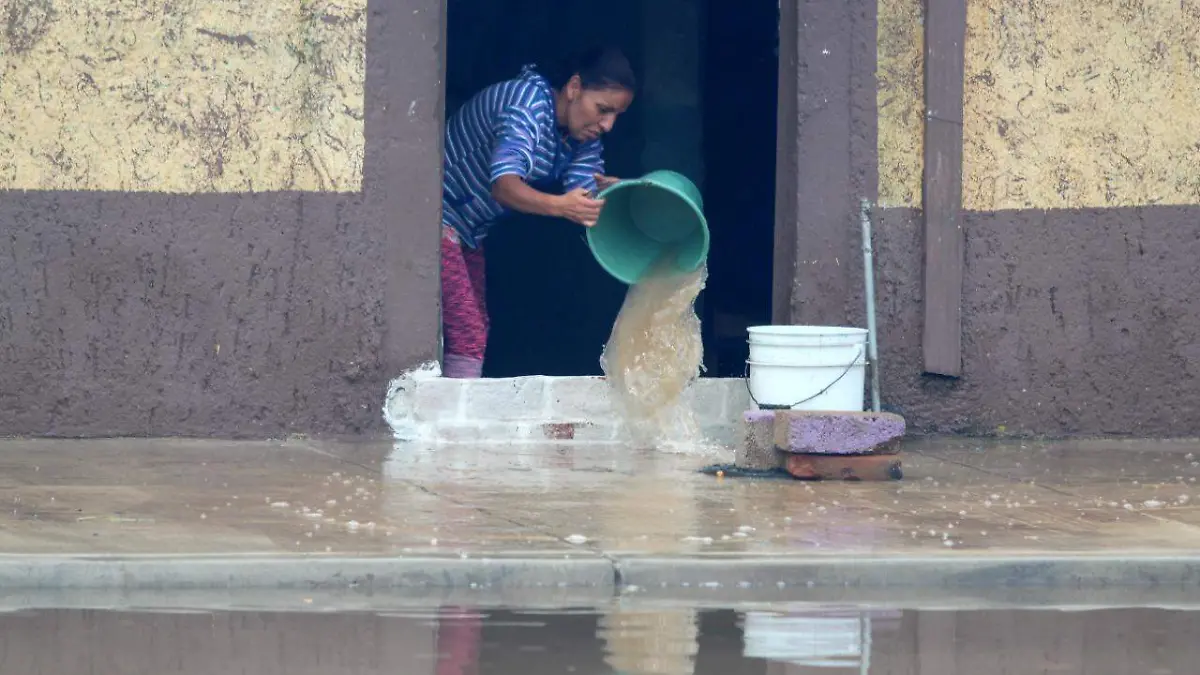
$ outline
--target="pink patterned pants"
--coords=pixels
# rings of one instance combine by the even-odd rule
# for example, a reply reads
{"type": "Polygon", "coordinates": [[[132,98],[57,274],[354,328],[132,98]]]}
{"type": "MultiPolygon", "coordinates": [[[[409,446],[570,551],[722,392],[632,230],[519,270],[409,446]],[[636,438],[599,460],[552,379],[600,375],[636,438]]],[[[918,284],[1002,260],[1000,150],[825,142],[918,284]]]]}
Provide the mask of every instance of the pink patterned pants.
{"type": "Polygon", "coordinates": [[[441,242],[441,284],[443,336],[444,343],[443,376],[451,378],[477,378],[481,376],[490,323],[486,307],[485,262],[483,246],[473,249],[461,243],[453,229],[443,227],[441,242]]]}

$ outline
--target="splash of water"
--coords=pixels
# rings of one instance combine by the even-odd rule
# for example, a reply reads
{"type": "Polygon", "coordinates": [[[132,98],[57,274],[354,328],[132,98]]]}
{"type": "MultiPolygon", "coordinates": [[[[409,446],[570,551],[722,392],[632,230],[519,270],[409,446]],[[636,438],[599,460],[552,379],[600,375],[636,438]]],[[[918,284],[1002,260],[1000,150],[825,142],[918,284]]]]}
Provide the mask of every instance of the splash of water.
{"type": "Polygon", "coordinates": [[[614,408],[621,418],[628,440],[639,447],[681,451],[703,450],[707,448],[694,415],[682,400],[683,393],[701,374],[703,353],[700,321],[694,310],[694,303],[708,278],[706,266],[689,273],[680,273],[667,264],[659,264],[629,289],[600,360],[609,385],[614,408]]]}

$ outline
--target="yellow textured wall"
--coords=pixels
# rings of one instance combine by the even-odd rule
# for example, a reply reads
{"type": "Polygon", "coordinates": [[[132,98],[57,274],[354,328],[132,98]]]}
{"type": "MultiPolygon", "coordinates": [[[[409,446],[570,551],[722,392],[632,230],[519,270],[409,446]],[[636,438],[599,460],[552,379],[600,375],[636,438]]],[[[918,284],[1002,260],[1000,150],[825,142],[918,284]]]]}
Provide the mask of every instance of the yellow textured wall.
{"type": "Polygon", "coordinates": [[[1200,203],[1200,21],[1200,3],[1193,0],[1103,0],[1075,1],[973,0],[969,3],[964,122],[964,205],[970,209],[1063,208],[1200,203]]]}
{"type": "Polygon", "coordinates": [[[877,91],[878,123],[879,205],[886,207],[919,207],[921,203],[924,112],[923,52],[924,48],[923,0],[878,0],[877,91]]]}
{"type": "Polygon", "coordinates": [[[361,188],[364,139],[366,0],[54,0],[0,0],[0,189],[149,191],[178,193],[289,190],[355,192],[361,188]]]}
{"type": "MultiPolygon", "coordinates": [[[[969,0],[964,113],[964,207],[971,210],[1108,207],[1160,204],[1200,204],[1200,0],[1042,0],[969,0]]],[[[921,150],[895,137],[905,134],[917,140],[919,131],[898,121],[896,112],[882,105],[885,95],[910,105],[915,88],[893,70],[913,61],[884,55],[904,52],[887,43],[906,33],[893,22],[922,3],[916,0],[880,0],[880,202],[886,205],[920,206],[920,190],[912,188],[914,177],[920,180],[921,150]]],[[[908,74],[921,71],[919,54],[908,74]]]]}

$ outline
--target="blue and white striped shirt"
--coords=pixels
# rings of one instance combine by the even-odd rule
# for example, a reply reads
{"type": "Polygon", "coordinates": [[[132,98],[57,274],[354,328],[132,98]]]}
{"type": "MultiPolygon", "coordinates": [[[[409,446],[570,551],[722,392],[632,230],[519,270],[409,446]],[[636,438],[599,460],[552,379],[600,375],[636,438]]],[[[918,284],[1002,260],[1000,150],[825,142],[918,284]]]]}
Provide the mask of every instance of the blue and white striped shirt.
{"type": "Polygon", "coordinates": [[[581,187],[590,190],[596,189],[595,174],[603,174],[602,143],[600,139],[579,143],[559,131],[556,119],[555,94],[549,82],[531,66],[525,66],[517,78],[492,85],[471,98],[446,122],[442,222],[456,231],[463,242],[474,249],[485,236],[488,229],[507,210],[491,197],[491,185],[502,175],[515,175],[544,191],[553,191],[559,183],[567,192],[581,187]]]}

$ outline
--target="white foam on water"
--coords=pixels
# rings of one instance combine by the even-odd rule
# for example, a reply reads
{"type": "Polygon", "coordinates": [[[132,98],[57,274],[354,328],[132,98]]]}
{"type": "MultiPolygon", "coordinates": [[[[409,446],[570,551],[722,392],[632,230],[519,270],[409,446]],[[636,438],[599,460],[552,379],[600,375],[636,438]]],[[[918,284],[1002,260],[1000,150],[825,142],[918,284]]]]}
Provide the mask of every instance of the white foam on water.
{"type": "Polygon", "coordinates": [[[423,425],[417,422],[413,416],[416,386],[421,382],[441,377],[441,368],[439,362],[425,362],[405,372],[390,382],[385,397],[383,412],[385,421],[393,431],[394,438],[398,441],[413,441],[428,437],[431,432],[423,425]]]}

